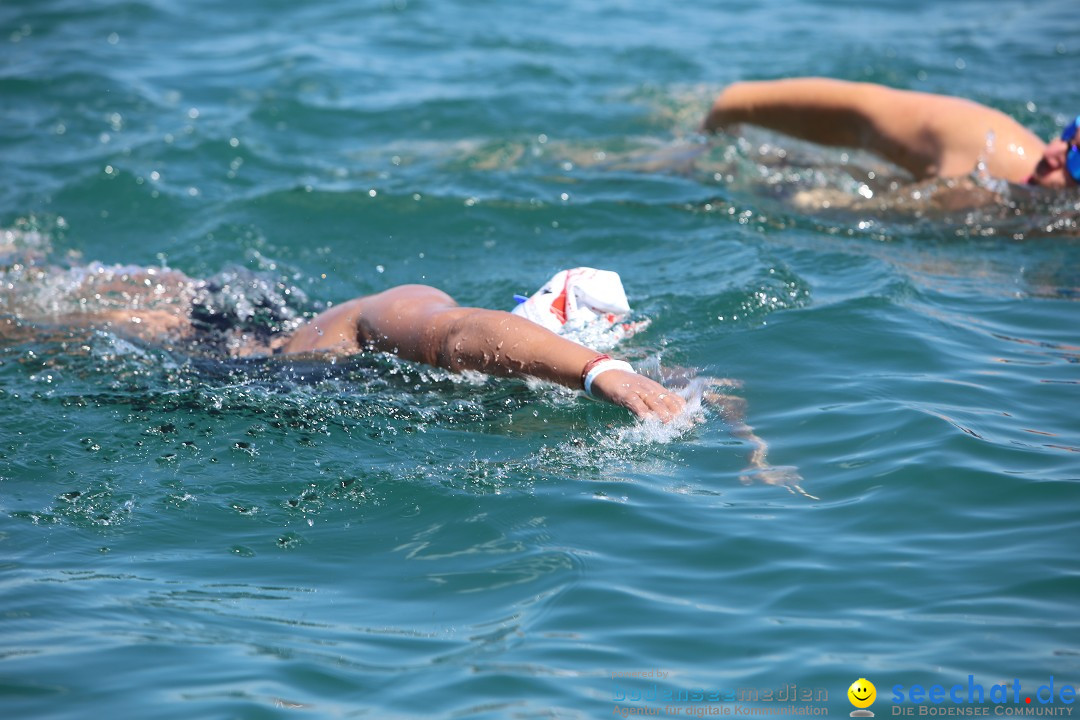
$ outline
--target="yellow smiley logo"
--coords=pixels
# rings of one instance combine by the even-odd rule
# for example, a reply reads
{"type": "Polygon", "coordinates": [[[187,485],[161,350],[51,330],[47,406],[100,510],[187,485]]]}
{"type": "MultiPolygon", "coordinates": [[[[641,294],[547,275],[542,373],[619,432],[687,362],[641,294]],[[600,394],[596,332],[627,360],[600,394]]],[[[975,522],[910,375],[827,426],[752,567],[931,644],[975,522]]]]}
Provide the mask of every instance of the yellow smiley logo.
{"type": "Polygon", "coordinates": [[[851,685],[848,690],[848,697],[851,703],[857,708],[863,709],[868,707],[873,704],[876,698],[876,689],[874,685],[864,678],[860,678],[851,685]]]}

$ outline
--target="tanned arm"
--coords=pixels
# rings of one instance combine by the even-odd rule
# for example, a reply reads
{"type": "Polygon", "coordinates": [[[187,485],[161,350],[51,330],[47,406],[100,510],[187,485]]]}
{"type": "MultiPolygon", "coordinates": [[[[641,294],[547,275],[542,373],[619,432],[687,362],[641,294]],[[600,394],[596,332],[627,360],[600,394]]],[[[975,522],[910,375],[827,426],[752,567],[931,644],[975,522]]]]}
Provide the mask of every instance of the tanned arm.
{"type": "MultiPolygon", "coordinates": [[[[472,370],[505,377],[531,376],[581,390],[582,372],[588,364],[598,353],[563,338],[526,319],[505,312],[458,306],[454,300],[438,289],[417,285],[406,285],[344,303],[324,312],[296,332],[283,349],[288,353],[324,351],[355,354],[367,347],[456,372],[472,370]]],[[[657,417],[667,423],[684,408],[684,399],[655,382],[635,373],[614,369],[599,374],[591,385],[594,396],[631,410],[637,417],[657,417]]]]}
{"type": "Polygon", "coordinates": [[[742,123],[757,125],[820,144],[864,149],[880,155],[911,173],[917,180],[965,175],[983,158],[991,175],[1019,183],[1027,179],[1046,146],[1039,138],[1004,113],[961,98],[892,89],[879,85],[818,78],[796,78],[785,80],[737,83],[725,89],[716,100],[703,126],[710,132],[742,123]]]}

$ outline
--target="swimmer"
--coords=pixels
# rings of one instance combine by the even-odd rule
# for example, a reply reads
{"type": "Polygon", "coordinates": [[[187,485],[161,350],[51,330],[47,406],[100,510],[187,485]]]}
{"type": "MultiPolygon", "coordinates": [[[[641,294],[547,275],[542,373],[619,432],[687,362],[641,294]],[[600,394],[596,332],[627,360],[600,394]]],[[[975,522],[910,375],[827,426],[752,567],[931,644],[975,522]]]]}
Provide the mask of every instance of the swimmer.
{"type": "Polygon", "coordinates": [[[917,181],[960,178],[969,175],[982,163],[989,175],[1013,183],[1053,189],[1076,190],[1080,184],[1079,115],[1059,137],[1047,143],[1006,114],[966,99],[823,78],[796,78],[780,80],[736,83],[726,88],[716,99],[702,127],[707,131],[727,130],[739,124],[755,125],[823,145],[868,150],[907,171],[917,181]]]}
{"type": "Polygon", "coordinates": [[[669,423],[686,412],[688,396],[717,407],[735,435],[750,445],[749,463],[740,479],[781,486],[810,498],[795,467],[770,465],[767,445],[745,421],[745,399],[722,393],[720,388],[742,386],[735,380],[700,377],[692,369],[644,367],[641,375],[629,365],[593,348],[608,348],[645,327],[649,321],[625,322],[631,311],[617,273],[584,267],[559,272],[531,297],[519,297],[513,312],[459,306],[449,295],[433,287],[407,284],[345,302],[305,320],[304,309],[309,306],[301,291],[240,268],[197,281],[173,269],[91,264],[65,268],[41,263],[42,255],[11,247],[7,268],[0,260],[0,343],[17,343],[50,338],[67,344],[77,329],[101,330],[193,356],[226,357],[290,356],[333,359],[374,351],[458,372],[471,370],[504,377],[533,377],[569,387],[629,410],[636,416],[669,423]]]}

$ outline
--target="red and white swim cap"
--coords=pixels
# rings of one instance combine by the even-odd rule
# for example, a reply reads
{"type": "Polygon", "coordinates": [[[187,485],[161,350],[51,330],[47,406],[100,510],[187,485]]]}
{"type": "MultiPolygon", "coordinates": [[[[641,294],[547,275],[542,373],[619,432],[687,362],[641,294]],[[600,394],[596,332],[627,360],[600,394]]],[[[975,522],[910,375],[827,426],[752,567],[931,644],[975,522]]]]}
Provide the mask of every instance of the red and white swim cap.
{"type": "Polygon", "coordinates": [[[631,311],[620,277],[616,272],[584,267],[579,267],[558,272],[534,294],[517,305],[511,312],[533,321],[558,334],[565,335],[592,347],[603,345],[610,346],[640,328],[620,323],[631,311]]]}

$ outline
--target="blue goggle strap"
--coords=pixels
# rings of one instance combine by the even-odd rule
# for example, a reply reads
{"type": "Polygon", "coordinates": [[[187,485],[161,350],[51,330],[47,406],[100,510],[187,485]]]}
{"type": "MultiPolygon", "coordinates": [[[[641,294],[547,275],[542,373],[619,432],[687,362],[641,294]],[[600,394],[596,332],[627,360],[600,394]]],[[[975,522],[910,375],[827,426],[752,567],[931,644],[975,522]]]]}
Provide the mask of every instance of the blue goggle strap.
{"type": "MultiPolygon", "coordinates": [[[[1080,185],[1080,149],[1075,144],[1071,144],[1066,155],[1066,169],[1073,179],[1080,185]]],[[[1080,127],[1080,114],[1062,131],[1061,139],[1066,142],[1072,143],[1076,136],[1080,127]]]]}
{"type": "Polygon", "coordinates": [[[1078,127],[1080,127],[1080,115],[1079,115],[1067,126],[1066,126],[1061,135],[1061,140],[1068,142],[1072,141],[1075,137],[1078,131],[1078,127]]]}

